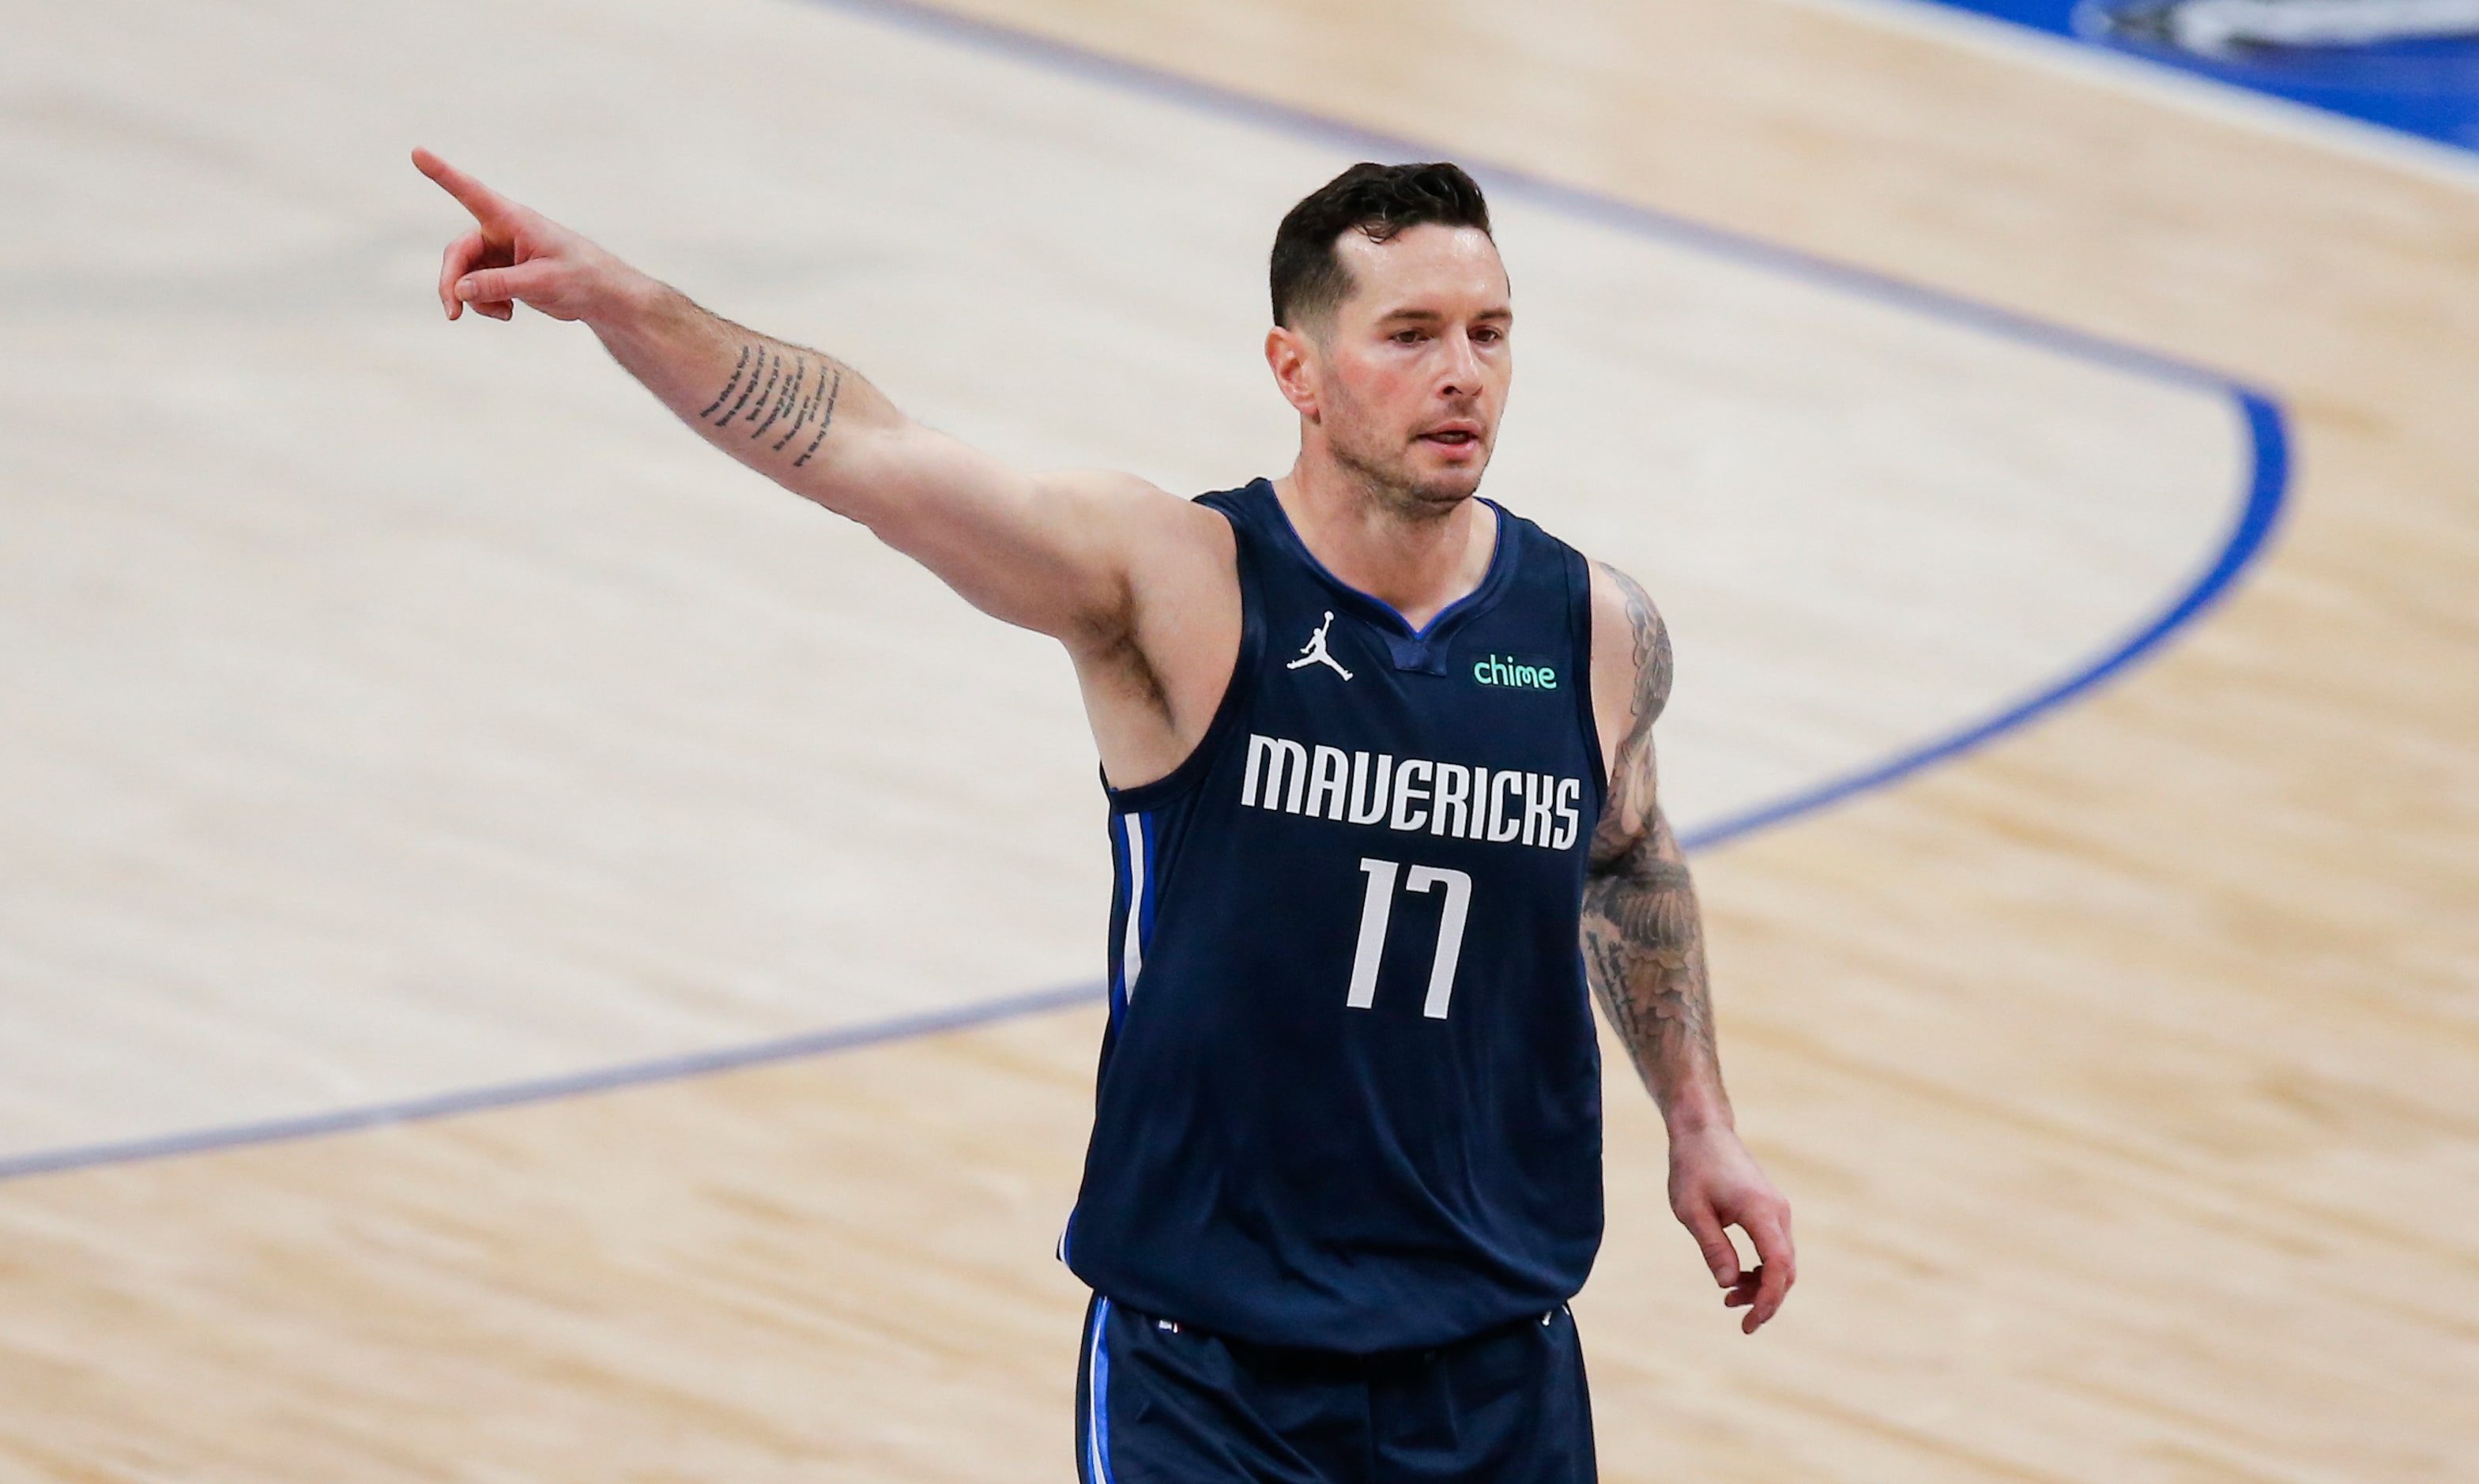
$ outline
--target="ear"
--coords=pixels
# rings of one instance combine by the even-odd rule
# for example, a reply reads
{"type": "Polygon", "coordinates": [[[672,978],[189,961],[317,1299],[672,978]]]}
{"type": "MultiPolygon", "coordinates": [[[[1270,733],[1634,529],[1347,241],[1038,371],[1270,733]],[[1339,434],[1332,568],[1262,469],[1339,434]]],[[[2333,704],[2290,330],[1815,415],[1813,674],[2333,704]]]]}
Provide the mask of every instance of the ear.
{"type": "Polygon", "coordinates": [[[1266,361],[1285,398],[1309,422],[1317,422],[1320,414],[1320,393],[1319,369],[1313,345],[1307,337],[1292,329],[1276,325],[1268,331],[1265,346],[1266,361]]]}

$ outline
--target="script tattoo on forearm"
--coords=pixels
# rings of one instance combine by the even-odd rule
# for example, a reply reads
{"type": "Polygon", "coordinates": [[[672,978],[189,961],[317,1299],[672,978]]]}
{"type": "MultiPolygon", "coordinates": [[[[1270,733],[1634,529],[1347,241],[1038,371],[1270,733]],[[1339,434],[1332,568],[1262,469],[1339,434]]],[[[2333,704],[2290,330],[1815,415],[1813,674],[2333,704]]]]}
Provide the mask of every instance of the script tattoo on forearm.
{"type": "Polygon", "coordinates": [[[1605,567],[1626,602],[1636,680],[1627,730],[1617,748],[1608,802],[1593,842],[1583,918],[1584,950],[1597,996],[1650,1090],[1664,1106],[1688,1083],[1708,1080],[1720,1093],[1700,914],[1684,856],[1657,804],[1650,729],[1670,697],[1673,653],[1665,625],[1639,584],[1605,567]]]}
{"type": "Polygon", "coordinates": [[[777,422],[800,396],[809,371],[809,366],[805,359],[796,359],[793,376],[783,384],[781,393],[776,397],[764,419],[751,429],[750,437],[754,440],[760,436],[777,422]]]}
{"type": "Polygon", "coordinates": [[[728,397],[739,384],[749,366],[753,353],[753,347],[744,345],[730,378],[713,402],[699,414],[700,421],[710,419],[728,397]]]}
{"type": "Polygon", "coordinates": [[[794,469],[805,465],[817,450],[831,425],[845,369],[826,356],[762,345],[744,346],[728,379],[710,404],[697,415],[699,421],[720,429],[740,421],[753,442],[782,423],[781,435],[769,444],[770,450],[780,452],[805,430],[811,431],[806,446],[793,461],[794,469]]]}
{"type": "Polygon", "coordinates": [[[794,462],[795,469],[805,465],[825,437],[832,420],[836,397],[839,394],[843,376],[842,368],[833,368],[832,378],[829,386],[824,408],[820,415],[816,430],[807,448],[794,462]]]}

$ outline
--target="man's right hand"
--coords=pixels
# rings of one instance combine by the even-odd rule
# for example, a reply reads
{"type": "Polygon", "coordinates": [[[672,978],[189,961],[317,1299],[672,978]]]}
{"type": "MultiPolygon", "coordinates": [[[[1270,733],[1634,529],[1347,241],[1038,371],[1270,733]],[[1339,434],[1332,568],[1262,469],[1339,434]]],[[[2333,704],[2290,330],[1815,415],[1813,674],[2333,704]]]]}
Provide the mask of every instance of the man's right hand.
{"type": "Polygon", "coordinates": [[[651,281],[583,237],[501,195],[426,149],[416,148],[411,157],[416,167],[449,193],[473,216],[477,229],[452,242],[445,251],[439,282],[439,294],[448,320],[456,320],[468,304],[484,316],[506,320],[519,301],[557,320],[591,320],[614,311],[635,287],[652,287],[651,281]]]}

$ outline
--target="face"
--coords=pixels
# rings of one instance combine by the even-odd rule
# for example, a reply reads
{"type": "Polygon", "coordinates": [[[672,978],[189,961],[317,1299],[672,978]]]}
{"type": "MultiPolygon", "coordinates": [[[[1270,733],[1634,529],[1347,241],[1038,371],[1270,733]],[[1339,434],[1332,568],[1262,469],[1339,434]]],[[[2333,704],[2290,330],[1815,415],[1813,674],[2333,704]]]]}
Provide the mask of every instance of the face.
{"type": "Polygon", "coordinates": [[[1378,496],[1407,514],[1444,513],[1472,496],[1487,466],[1511,378],[1509,283],[1494,243],[1477,229],[1423,223],[1379,244],[1356,231],[1343,233],[1337,248],[1355,287],[1327,321],[1270,332],[1266,350],[1278,381],[1308,425],[1307,437],[1378,496]]]}

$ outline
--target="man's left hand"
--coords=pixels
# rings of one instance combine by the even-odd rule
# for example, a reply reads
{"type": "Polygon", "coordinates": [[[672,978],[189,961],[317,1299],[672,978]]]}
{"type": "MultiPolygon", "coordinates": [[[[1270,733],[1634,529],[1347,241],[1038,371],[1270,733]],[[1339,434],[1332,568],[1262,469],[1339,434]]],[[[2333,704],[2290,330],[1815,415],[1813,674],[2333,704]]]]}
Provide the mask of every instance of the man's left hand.
{"type": "Polygon", "coordinates": [[[1749,1308],[1741,1327],[1750,1335],[1774,1318],[1797,1277],[1789,1203],[1771,1183],[1733,1130],[1725,1126],[1672,1135],[1669,1190],[1673,1211],[1696,1239],[1729,1308],[1749,1308]],[[1746,1232],[1756,1251],[1756,1265],[1744,1267],[1725,1229],[1732,1225],[1746,1232]]]}

